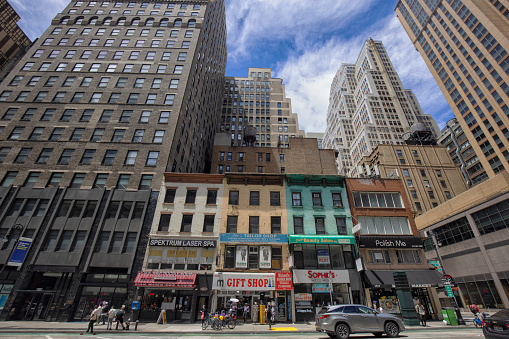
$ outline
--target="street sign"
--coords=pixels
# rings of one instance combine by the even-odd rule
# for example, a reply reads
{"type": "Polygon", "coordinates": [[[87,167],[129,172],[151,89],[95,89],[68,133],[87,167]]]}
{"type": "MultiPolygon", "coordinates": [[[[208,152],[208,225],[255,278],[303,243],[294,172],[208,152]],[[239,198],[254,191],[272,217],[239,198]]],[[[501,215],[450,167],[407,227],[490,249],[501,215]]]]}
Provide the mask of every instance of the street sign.
{"type": "Polygon", "coordinates": [[[452,276],[448,275],[443,275],[441,278],[442,283],[445,285],[447,285],[454,284],[454,280],[453,280],[452,276]]]}
{"type": "Polygon", "coordinates": [[[355,226],[353,226],[352,230],[352,234],[354,234],[360,231],[362,227],[361,224],[362,223],[360,223],[356,224],[355,226]]]}
{"type": "Polygon", "coordinates": [[[451,286],[449,285],[445,285],[445,289],[448,297],[454,297],[453,291],[451,286]]]}

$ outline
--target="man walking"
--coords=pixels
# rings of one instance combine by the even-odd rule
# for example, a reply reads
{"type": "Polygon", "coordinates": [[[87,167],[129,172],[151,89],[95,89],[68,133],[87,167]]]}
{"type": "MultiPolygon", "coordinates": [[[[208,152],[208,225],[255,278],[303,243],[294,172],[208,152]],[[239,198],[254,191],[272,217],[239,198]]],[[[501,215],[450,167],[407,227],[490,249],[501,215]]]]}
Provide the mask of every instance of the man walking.
{"type": "Polygon", "coordinates": [[[419,300],[417,304],[415,307],[416,311],[418,315],[422,326],[426,327],[426,321],[425,310],[423,306],[422,306],[420,301],[419,300]]]}
{"type": "Polygon", "coordinates": [[[88,328],[86,332],[87,334],[90,330],[91,334],[95,335],[94,329],[93,328],[94,324],[97,320],[98,316],[100,315],[101,309],[99,305],[98,305],[94,311],[92,311],[91,315],[90,315],[88,328]]]}
{"type": "Polygon", "coordinates": [[[108,317],[107,330],[112,330],[113,321],[114,321],[116,313],[116,310],[115,310],[113,305],[111,305],[111,307],[109,311],[108,312],[108,317]]]}
{"type": "Polygon", "coordinates": [[[124,315],[125,305],[122,305],[121,309],[116,313],[117,324],[116,325],[116,330],[118,330],[119,324],[121,325],[123,330],[125,330],[124,321],[124,315]]]}

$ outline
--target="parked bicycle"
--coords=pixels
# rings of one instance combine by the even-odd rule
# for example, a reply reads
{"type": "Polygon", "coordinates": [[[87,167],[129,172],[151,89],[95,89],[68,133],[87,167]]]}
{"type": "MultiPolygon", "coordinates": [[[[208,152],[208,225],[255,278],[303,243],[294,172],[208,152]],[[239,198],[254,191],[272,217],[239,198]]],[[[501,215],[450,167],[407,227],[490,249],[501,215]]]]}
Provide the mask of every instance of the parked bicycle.
{"type": "Polygon", "coordinates": [[[484,321],[488,315],[487,313],[478,313],[473,320],[473,324],[474,324],[476,328],[482,327],[484,325],[482,325],[484,321]]]}
{"type": "Polygon", "coordinates": [[[214,314],[211,321],[211,325],[212,329],[219,331],[227,327],[229,329],[234,329],[236,326],[236,320],[234,316],[232,316],[224,314],[214,314]]]}

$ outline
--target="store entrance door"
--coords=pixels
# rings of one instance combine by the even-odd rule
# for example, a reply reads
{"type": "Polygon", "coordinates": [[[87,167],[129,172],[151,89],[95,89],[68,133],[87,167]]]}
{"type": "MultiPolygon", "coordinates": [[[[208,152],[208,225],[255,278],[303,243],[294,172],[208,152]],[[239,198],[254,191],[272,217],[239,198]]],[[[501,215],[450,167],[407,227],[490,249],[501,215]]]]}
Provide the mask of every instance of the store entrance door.
{"type": "Polygon", "coordinates": [[[175,320],[190,320],[191,318],[191,310],[192,300],[193,298],[192,291],[180,291],[180,292],[177,298],[175,308],[176,313],[175,316],[175,320]]]}
{"type": "Polygon", "coordinates": [[[51,306],[54,294],[48,293],[26,293],[23,298],[23,306],[19,315],[20,319],[29,321],[36,320],[45,320],[47,313],[51,306]]]}
{"type": "Polygon", "coordinates": [[[280,322],[286,322],[287,320],[287,313],[286,300],[286,296],[285,292],[278,292],[277,301],[276,306],[277,304],[277,321],[280,322]]]}

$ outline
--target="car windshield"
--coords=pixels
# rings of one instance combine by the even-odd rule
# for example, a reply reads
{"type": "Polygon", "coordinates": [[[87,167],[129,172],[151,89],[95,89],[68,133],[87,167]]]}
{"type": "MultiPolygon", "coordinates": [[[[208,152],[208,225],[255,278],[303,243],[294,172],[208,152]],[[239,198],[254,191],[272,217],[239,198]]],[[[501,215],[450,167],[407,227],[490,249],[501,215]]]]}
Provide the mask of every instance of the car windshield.
{"type": "Polygon", "coordinates": [[[496,313],[491,316],[493,318],[501,318],[508,319],[509,317],[509,309],[505,309],[496,313]]]}

